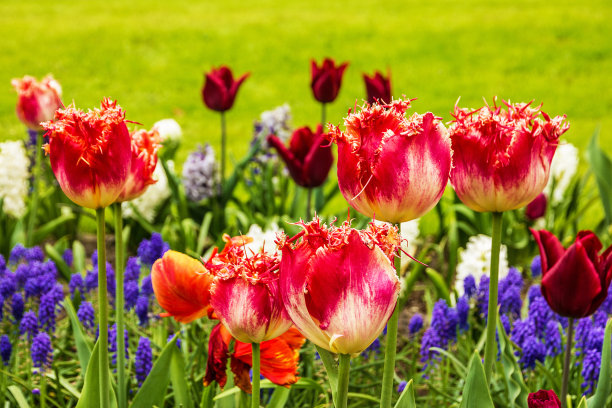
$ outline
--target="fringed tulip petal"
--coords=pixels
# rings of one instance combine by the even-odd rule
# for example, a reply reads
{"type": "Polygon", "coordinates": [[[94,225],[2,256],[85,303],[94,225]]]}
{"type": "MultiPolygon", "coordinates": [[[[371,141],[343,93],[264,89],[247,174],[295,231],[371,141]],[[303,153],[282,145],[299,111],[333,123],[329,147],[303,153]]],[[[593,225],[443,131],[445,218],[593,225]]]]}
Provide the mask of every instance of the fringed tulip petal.
{"type": "Polygon", "coordinates": [[[51,75],[47,75],[41,82],[37,82],[35,78],[30,76],[26,76],[21,79],[13,79],[11,83],[15,89],[18,95],[18,101],[16,107],[16,112],[19,119],[30,129],[36,131],[43,131],[42,122],[53,120],[55,111],[63,107],[61,99],[61,88],[59,84],[51,75]]]}
{"type": "Polygon", "coordinates": [[[203,382],[204,386],[209,386],[214,381],[216,381],[222,389],[225,385],[227,380],[226,371],[227,361],[229,350],[229,345],[231,338],[227,338],[222,335],[223,327],[221,324],[217,324],[212,330],[209,337],[207,366],[205,376],[203,382]]]}
{"type": "Polygon", "coordinates": [[[128,177],[123,190],[117,200],[118,202],[129,201],[141,196],[146,190],[148,186],[157,182],[152,178],[158,161],[157,152],[161,146],[160,138],[156,130],[149,131],[143,130],[138,130],[130,134],[131,138],[131,148],[132,156],[131,165],[128,177]]]}

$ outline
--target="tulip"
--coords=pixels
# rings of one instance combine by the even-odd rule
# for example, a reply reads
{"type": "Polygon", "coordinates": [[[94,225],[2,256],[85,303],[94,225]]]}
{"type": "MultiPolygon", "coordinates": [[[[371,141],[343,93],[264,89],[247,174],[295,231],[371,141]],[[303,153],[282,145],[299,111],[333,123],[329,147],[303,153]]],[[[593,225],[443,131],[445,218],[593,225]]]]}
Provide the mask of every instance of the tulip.
{"type": "Polygon", "coordinates": [[[202,92],[203,101],[209,109],[221,112],[226,111],[232,108],[239,87],[249,75],[249,73],[243,75],[235,81],[231,69],[225,65],[220,67],[211,69],[211,72],[205,74],[205,83],[202,92]]]}
{"type": "Polygon", "coordinates": [[[546,211],[547,203],[547,198],[545,194],[541,193],[533,200],[526,206],[525,213],[526,217],[531,220],[535,220],[545,215],[546,211]]]}
{"type": "Polygon", "coordinates": [[[92,110],[86,113],[71,106],[65,109],[60,109],[56,112],[54,121],[41,123],[49,138],[49,143],[44,146],[50,157],[51,167],[63,191],[73,202],[84,207],[95,209],[106,207],[114,202],[121,193],[127,180],[131,164],[131,140],[125,121],[125,112],[115,103],[106,97],[101,104],[101,108],[92,110]]]}
{"type": "Polygon", "coordinates": [[[309,127],[302,127],[293,132],[288,150],[279,138],[274,135],[268,136],[268,143],[277,150],[286,164],[290,174],[296,183],[302,187],[313,188],[322,185],[327,177],[333,161],[333,157],[330,144],[326,141],[322,126],[318,125],[316,133],[313,133],[309,127]]]}
{"type": "Polygon", "coordinates": [[[594,233],[587,231],[581,231],[576,238],[575,242],[565,250],[559,240],[547,230],[532,231],[540,250],[542,270],[542,282],[541,286],[542,294],[553,311],[565,317],[580,318],[592,315],[606,298],[612,277],[612,246],[600,255],[602,244],[594,233]]]}
{"type": "Polygon", "coordinates": [[[441,197],[448,180],[451,162],[450,143],[446,130],[440,119],[430,113],[422,114],[414,114],[409,118],[404,117],[406,110],[410,105],[410,100],[397,100],[388,105],[364,105],[360,112],[351,113],[345,120],[346,131],[342,132],[338,127],[332,125],[329,136],[330,140],[338,145],[338,183],[343,196],[356,210],[367,216],[393,223],[399,223],[418,218],[434,207],[441,197]]]}
{"type": "Polygon", "coordinates": [[[534,393],[530,393],[528,397],[528,408],[562,408],[561,402],[553,390],[540,390],[534,393]]]}
{"type": "Polygon", "coordinates": [[[116,201],[120,202],[132,200],[144,194],[148,186],[157,182],[153,178],[153,173],[156,167],[158,159],[157,152],[161,146],[159,137],[156,130],[148,131],[142,129],[130,133],[131,139],[131,148],[132,156],[130,169],[127,180],[123,189],[116,201]]]}
{"type": "Polygon", "coordinates": [[[167,312],[161,316],[172,316],[177,322],[188,323],[206,315],[210,307],[210,287],[212,283],[213,277],[205,268],[201,262],[184,254],[170,250],[154,263],[151,272],[151,280],[156,298],[161,307],[167,312]]]}
{"type": "MultiPolygon", "coordinates": [[[[226,374],[227,358],[231,357],[231,368],[234,375],[234,384],[247,393],[251,393],[251,386],[249,376],[249,372],[252,362],[251,345],[235,340],[233,355],[229,355],[229,347],[232,337],[230,333],[222,324],[218,324],[211,332],[209,343],[209,357],[204,382],[206,387],[216,380],[223,389],[227,381],[226,374]]],[[[280,336],[261,343],[261,374],[277,385],[288,386],[297,382],[297,372],[299,357],[299,351],[306,340],[295,328],[291,328],[280,336]]]]}
{"type": "Polygon", "coordinates": [[[41,122],[49,121],[53,119],[56,110],[62,107],[61,96],[62,90],[59,84],[51,75],[47,75],[41,82],[37,82],[35,78],[30,76],[26,76],[21,79],[14,79],[10,82],[18,93],[18,100],[16,108],[16,112],[19,119],[31,130],[38,132],[43,130],[41,122]]]}
{"type": "Polygon", "coordinates": [[[338,94],[341,84],[343,74],[348,65],[347,61],[336,67],[335,61],[327,57],[323,62],[320,68],[314,60],[311,60],[311,86],[315,99],[322,103],[329,103],[334,101],[338,94]]]}
{"type": "Polygon", "coordinates": [[[303,231],[292,239],[284,239],[279,246],[282,250],[282,259],[280,265],[280,281],[282,298],[287,312],[296,327],[307,338],[320,347],[335,353],[355,355],[366,349],[381,333],[394,309],[400,287],[392,261],[399,244],[399,238],[395,228],[387,224],[379,225],[371,224],[366,231],[352,229],[348,220],[340,227],[322,225],[316,217],[311,223],[301,224],[303,231]]]}
{"type": "Polygon", "coordinates": [[[515,103],[504,102],[508,110],[503,110],[501,106],[485,107],[475,110],[455,107],[453,115],[455,119],[449,129],[453,154],[453,166],[450,173],[451,183],[462,202],[475,211],[501,212],[523,207],[536,198],[543,190],[548,180],[551,162],[558,144],[559,137],[569,129],[569,124],[564,123],[565,116],[558,116],[552,119],[538,108],[531,108],[529,103],[515,103]]]}
{"type": "Polygon", "coordinates": [[[371,77],[365,74],[363,76],[365,82],[367,95],[367,102],[371,104],[378,103],[389,103],[392,101],[390,80],[390,74],[385,77],[377,70],[374,75],[371,77]]]}

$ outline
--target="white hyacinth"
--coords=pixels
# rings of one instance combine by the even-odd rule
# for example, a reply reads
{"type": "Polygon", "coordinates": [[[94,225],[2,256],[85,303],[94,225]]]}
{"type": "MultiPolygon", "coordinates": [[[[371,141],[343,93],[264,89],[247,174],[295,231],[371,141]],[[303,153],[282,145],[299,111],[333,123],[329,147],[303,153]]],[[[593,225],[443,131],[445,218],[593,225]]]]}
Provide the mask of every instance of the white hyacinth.
{"type": "Polygon", "coordinates": [[[181,126],[173,119],[169,118],[167,119],[163,119],[158,121],[153,125],[153,129],[157,130],[162,143],[166,141],[179,141],[182,137],[182,131],[181,126]]]}
{"type": "Polygon", "coordinates": [[[0,196],[3,200],[3,204],[2,211],[7,214],[16,218],[22,217],[26,211],[26,206],[25,199],[28,193],[29,185],[28,180],[30,175],[28,169],[30,161],[23,143],[19,141],[11,141],[0,143],[0,196]]]}
{"type": "Polygon", "coordinates": [[[547,196],[550,197],[554,179],[554,190],[552,193],[552,203],[557,204],[561,202],[570,183],[577,170],[579,159],[579,151],[572,143],[562,142],[558,146],[552,161],[548,183],[544,190],[547,196]]]}
{"type": "MultiPolygon", "coordinates": [[[[159,161],[152,176],[157,182],[149,186],[143,195],[131,201],[122,203],[123,216],[127,218],[135,218],[134,212],[131,206],[135,207],[145,220],[152,223],[157,213],[157,211],[162,202],[170,196],[170,191],[167,178],[164,169],[159,161]]],[[[174,165],[173,161],[168,161],[167,164],[170,170],[174,170],[174,165]]]]}
{"type": "Polygon", "coordinates": [[[285,103],[285,104],[268,111],[262,112],[259,120],[254,123],[255,132],[254,139],[261,139],[261,148],[265,150],[269,148],[269,146],[266,139],[268,135],[273,134],[285,143],[288,140],[292,133],[291,118],[292,120],[291,110],[289,105],[285,103]]]}
{"type": "MultiPolygon", "coordinates": [[[[464,292],[464,280],[469,275],[473,276],[477,285],[479,284],[481,277],[490,275],[490,265],[492,240],[490,236],[481,234],[479,235],[470,237],[465,249],[460,253],[459,260],[456,270],[456,276],[455,287],[460,297],[464,292]]],[[[501,245],[500,254],[499,277],[500,280],[507,275],[509,270],[507,256],[507,249],[505,245],[501,245]]]]}
{"type": "Polygon", "coordinates": [[[248,250],[247,254],[260,252],[259,251],[263,248],[266,252],[271,253],[277,252],[278,249],[275,240],[278,232],[283,232],[276,223],[271,223],[269,227],[264,230],[257,224],[252,224],[246,234],[254,240],[244,246],[248,250]]]}

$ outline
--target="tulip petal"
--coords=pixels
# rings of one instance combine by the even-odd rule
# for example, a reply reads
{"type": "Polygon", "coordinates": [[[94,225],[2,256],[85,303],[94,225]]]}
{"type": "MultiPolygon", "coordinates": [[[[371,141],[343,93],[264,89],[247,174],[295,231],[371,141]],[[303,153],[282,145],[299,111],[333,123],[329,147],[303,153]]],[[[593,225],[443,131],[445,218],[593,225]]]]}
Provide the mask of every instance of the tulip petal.
{"type": "Polygon", "coordinates": [[[566,252],[558,238],[550,232],[546,230],[539,230],[530,229],[539,247],[541,258],[541,267],[543,276],[546,275],[547,271],[551,268],[561,259],[565,252],[566,252]]]}
{"type": "Polygon", "coordinates": [[[222,334],[222,325],[218,324],[212,329],[209,338],[207,367],[203,382],[204,386],[208,386],[214,381],[216,381],[222,389],[225,385],[227,380],[226,373],[226,368],[229,349],[228,350],[228,345],[225,341],[222,334]]]}

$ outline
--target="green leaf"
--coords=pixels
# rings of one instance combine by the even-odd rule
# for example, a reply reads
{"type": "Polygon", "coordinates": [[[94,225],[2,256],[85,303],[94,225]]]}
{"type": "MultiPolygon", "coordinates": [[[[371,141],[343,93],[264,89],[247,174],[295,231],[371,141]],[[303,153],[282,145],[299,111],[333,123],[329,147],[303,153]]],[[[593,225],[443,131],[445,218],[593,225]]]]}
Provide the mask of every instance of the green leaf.
{"type": "Polygon", "coordinates": [[[181,352],[178,347],[174,347],[172,353],[170,368],[170,378],[174,392],[175,406],[186,408],[191,408],[194,407],[190,398],[187,384],[185,376],[185,363],[181,352]]]}
{"type": "Polygon", "coordinates": [[[267,407],[270,408],[280,408],[284,407],[290,395],[291,389],[283,386],[277,386],[274,391],[272,395],[271,399],[267,407]]]}
{"type": "Polygon", "coordinates": [[[612,386],[611,382],[612,374],[612,319],[609,319],[606,326],[602,351],[599,377],[595,393],[593,396],[588,399],[588,408],[604,408],[608,398],[612,391],[612,386]]]}
{"type": "Polygon", "coordinates": [[[327,373],[332,395],[332,399],[334,403],[334,406],[337,406],[336,402],[336,398],[338,378],[338,367],[335,362],[332,353],[327,350],[315,345],[317,351],[323,363],[327,373]]]}
{"type": "Polygon", "coordinates": [[[71,324],[76,345],[79,362],[81,366],[81,374],[84,378],[90,359],[92,346],[89,340],[85,335],[81,324],[77,316],[73,304],[68,296],[63,300],[63,305],[69,317],[71,324]]]}
{"type": "Polygon", "coordinates": [[[166,344],[143,384],[136,394],[130,408],[149,408],[153,406],[162,406],[167,387],[170,381],[170,369],[172,357],[176,348],[176,342],[179,336],[175,336],[170,342],[166,344]]]}
{"type": "Polygon", "coordinates": [[[425,273],[433,284],[438,294],[438,297],[446,300],[447,304],[450,304],[450,294],[449,289],[442,275],[431,268],[425,268],[425,273]]]}
{"type": "Polygon", "coordinates": [[[587,408],[589,406],[588,404],[585,396],[583,396],[578,405],[577,408],[587,408]]]}
{"type": "Polygon", "coordinates": [[[196,249],[197,254],[202,254],[202,252],[206,243],[206,238],[207,238],[211,223],[213,217],[213,213],[209,210],[203,218],[200,228],[196,249]]]}
{"type": "Polygon", "coordinates": [[[612,162],[608,156],[602,151],[598,144],[599,129],[598,127],[593,134],[587,151],[590,167],[596,178],[597,184],[605,214],[607,224],[610,225],[612,222],[612,179],[610,176],[612,173],[612,162]]]}
{"type": "Polygon", "coordinates": [[[465,376],[467,373],[467,367],[462,363],[458,360],[454,354],[446,350],[442,349],[438,347],[431,347],[430,350],[433,350],[447,357],[451,362],[457,371],[460,376],[465,376]]]}
{"type": "MultiPolygon", "coordinates": [[[[93,348],[86,371],[84,384],[81,393],[81,397],[77,403],[76,408],[100,408],[100,391],[99,368],[99,342],[97,341],[93,348]]],[[[117,404],[114,389],[110,388],[111,396],[110,400],[111,404],[111,407],[116,408],[117,404]]]]}
{"type": "Polygon", "coordinates": [[[33,236],[33,242],[37,243],[41,241],[49,236],[63,224],[74,220],[76,216],[72,213],[68,213],[61,216],[53,220],[46,223],[35,230],[33,236]]]}
{"type": "Polygon", "coordinates": [[[416,405],[414,393],[413,380],[411,379],[406,385],[397,402],[395,405],[395,408],[416,408],[416,405]]]}
{"type": "Polygon", "coordinates": [[[494,408],[494,406],[489,390],[480,356],[475,352],[471,358],[465,383],[460,408],[494,408]]]}
{"type": "Polygon", "coordinates": [[[8,388],[16,402],[19,408],[30,408],[30,407],[22,392],[20,388],[15,385],[9,385],[8,388]]]}
{"type": "Polygon", "coordinates": [[[214,399],[217,386],[216,385],[210,385],[204,388],[200,405],[200,408],[213,408],[215,404],[214,399]]]}
{"type": "Polygon", "coordinates": [[[83,245],[79,240],[75,240],[72,247],[73,257],[73,270],[79,273],[85,270],[85,264],[86,258],[85,249],[83,245]]]}
{"type": "Polygon", "coordinates": [[[62,276],[69,282],[71,278],[71,272],[69,267],[64,260],[61,254],[57,251],[55,247],[49,244],[45,244],[45,251],[48,256],[55,264],[58,268],[62,276]]]}
{"type": "Polygon", "coordinates": [[[348,392],[346,396],[350,399],[358,398],[369,401],[375,402],[376,404],[380,404],[380,399],[376,397],[367,394],[361,393],[352,392],[348,392]]]}
{"type": "Polygon", "coordinates": [[[501,363],[503,367],[504,377],[508,394],[508,400],[511,407],[515,407],[527,408],[527,399],[530,392],[524,382],[523,375],[514,352],[512,344],[505,331],[500,319],[497,319],[497,329],[500,349],[501,351],[501,363]]]}

